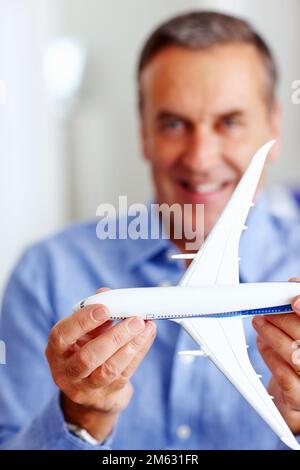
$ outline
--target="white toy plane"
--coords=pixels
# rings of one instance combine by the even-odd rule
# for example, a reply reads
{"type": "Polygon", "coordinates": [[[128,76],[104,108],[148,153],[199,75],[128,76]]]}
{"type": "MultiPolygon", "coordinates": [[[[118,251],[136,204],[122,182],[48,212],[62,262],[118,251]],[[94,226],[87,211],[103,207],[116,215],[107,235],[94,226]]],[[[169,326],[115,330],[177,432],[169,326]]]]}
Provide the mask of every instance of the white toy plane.
{"type": "Polygon", "coordinates": [[[104,304],[110,309],[111,319],[116,320],[136,316],[151,320],[168,319],[178,322],[189,334],[202,349],[195,351],[183,351],[182,354],[207,355],[287,446],[298,451],[300,446],[251,365],[247,352],[242,317],[263,314],[287,313],[292,311],[291,304],[292,298],[300,293],[300,284],[295,282],[239,283],[239,261],[238,254],[239,242],[249,210],[253,203],[255,193],[267,155],[275,140],[261,147],[252,159],[249,166],[236,188],[230,200],[201,248],[196,255],[176,255],[182,258],[194,258],[177,287],[134,288],[110,290],[90,297],[78,303],[73,310],[92,304],[104,304]]]}

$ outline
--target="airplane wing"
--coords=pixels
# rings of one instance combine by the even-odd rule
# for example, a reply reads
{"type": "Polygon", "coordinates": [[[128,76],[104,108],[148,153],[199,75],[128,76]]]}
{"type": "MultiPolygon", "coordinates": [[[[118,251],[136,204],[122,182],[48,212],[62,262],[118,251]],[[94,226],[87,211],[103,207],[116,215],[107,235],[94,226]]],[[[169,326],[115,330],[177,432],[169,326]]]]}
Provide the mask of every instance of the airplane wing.
{"type": "Polygon", "coordinates": [[[250,207],[254,205],[253,200],[258,183],[269,151],[275,141],[273,139],[259,149],[252,159],[247,169],[236,188],[231,198],[202,246],[194,258],[191,264],[180,281],[180,285],[198,286],[201,285],[213,285],[217,284],[228,285],[239,283],[239,259],[238,254],[239,246],[239,242],[242,231],[246,228],[245,224],[250,207]]]}
{"type": "MultiPolygon", "coordinates": [[[[243,325],[241,317],[223,318],[196,318],[177,320],[180,324],[200,346],[202,350],[224,374],[251,405],[287,446],[299,450],[300,446],[270,397],[253,368],[248,357],[243,325]]],[[[253,204],[253,199],[267,155],[274,142],[272,140],[260,148],[253,158],[230,200],[202,247],[181,279],[179,285],[184,286],[217,285],[231,285],[239,283],[239,264],[238,251],[240,238],[250,208],[253,204]]]]}

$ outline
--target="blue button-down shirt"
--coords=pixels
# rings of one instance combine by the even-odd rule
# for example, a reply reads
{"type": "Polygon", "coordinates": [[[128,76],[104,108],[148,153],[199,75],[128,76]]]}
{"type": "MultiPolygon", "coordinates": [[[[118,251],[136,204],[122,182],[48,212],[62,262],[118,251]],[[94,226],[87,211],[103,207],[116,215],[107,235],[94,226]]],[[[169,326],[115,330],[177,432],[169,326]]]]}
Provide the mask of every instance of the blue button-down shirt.
{"type": "MultiPolygon", "coordinates": [[[[27,250],[10,278],[4,297],[0,327],[0,339],[6,343],[7,365],[0,365],[0,447],[8,449],[247,449],[270,449],[284,447],[277,437],[212,363],[206,357],[198,357],[193,360],[177,355],[178,351],[195,348],[193,341],[176,323],[165,321],[157,321],[158,333],[156,341],[132,379],[135,392],[128,407],[122,412],[112,434],[104,444],[94,447],[68,432],[59,404],[59,392],[53,383],[44,354],[50,329],[57,321],[71,313],[71,306],[103,285],[113,288],[155,286],[167,281],[175,285],[183,274],[184,268],[183,260],[170,260],[170,250],[177,250],[168,240],[99,240],[96,236],[96,221],[89,223],[75,225],[27,250]]],[[[249,228],[243,235],[240,246],[241,264],[240,269],[242,282],[287,280],[290,276],[300,276],[300,217],[291,198],[287,196],[287,203],[270,212],[267,199],[264,195],[251,212],[248,223],[249,228]]],[[[255,346],[255,333],[249,320],[245,320],[250,358],[257,372],[263,375],[263,382],[267,385],[270,375],[255,346]]]]}

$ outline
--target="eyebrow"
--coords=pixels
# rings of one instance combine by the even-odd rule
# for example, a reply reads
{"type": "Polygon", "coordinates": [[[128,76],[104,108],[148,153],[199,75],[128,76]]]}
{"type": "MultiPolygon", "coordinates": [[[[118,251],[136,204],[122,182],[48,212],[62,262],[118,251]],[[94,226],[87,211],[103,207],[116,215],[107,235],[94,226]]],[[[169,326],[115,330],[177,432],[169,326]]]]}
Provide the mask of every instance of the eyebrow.
{"type": "Polygon", "coordinates": [[[245,111],[240,109],[236,109],[232,110],[220,113],[219,116],[220,117],[222,118],[227,117],[240,117],[244,115],[245,113],[245,111]]]}
{"type": "Polygon", "coordinates": [[[189,120],[188,118],[184,116],[174,112],[166,111],[161,111],[157,114],[156,118],[158,121],[162,121],[173,118],[184,120],[189,120]]]}
{"type": "MultiPolygon", "coordinates": [[[[190,118],[178,113],[164,110],[158,112],[156,119],[158,122],[162,122],[167,120],[170,119],[178,119],[187,122],[191,122],[190,118]]],[[[227,110],[229,111],[220,112],[219,114],[215,115],[215,118],[219,119],[231,117],[242,117],[245,113],[245,111],[241,109],[235,108],[237,109],[227,110]]]]}

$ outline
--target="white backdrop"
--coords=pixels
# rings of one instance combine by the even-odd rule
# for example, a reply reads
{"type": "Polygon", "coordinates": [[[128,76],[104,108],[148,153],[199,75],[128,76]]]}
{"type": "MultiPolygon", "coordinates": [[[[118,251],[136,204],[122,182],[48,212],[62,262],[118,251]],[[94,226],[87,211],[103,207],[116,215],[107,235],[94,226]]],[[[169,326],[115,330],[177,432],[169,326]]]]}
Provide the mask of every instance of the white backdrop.
{"type": "Polygon", "coordinates": [[[146,165],[140,157],[139,143],[137,139],[138,125],[136,117],[135,68],[138,53],[142,43],[154,26],[169,16],[190,9],[206,7],[239,14],[251,20],[270,42],[278,58],[282,76],[280,91],[285,110],[284,141],[284,158],[273,169],[272,180],[297,180],[300,174],[299,143],[300,106],[291,103],[291,82],[300,78],[300,34],[297,24],[300,14],[300,0],[221,0],[0,0],[0,78],[7,81],[8,97],[6,105],[0,106],[0,208],[2,217],[0,237],[0,291],[8,272],[23,249],[30,243],[53,232],[72,220],[94,216],[99,202],[116,202],[119,194],[127,194],[130,201],[145,200],[151,195],[146,165]],[[76,36],[86,48],[88,55],[88,69],[80,99],[69,122],[64,126],[51,112],[47,99],[42,74],[43,52],[50,39],[60,35],[76,36]]]}
{"type": "Polygon", "coordinates": [[[63,224],[66,217],[64,187],[62,180],[64,176],[61,172],[59,149],[52,124],[45,105],[45,97],[41,71],[41,60],[43,48],[51,34],[49,30],[52,20],[52,9],[48,8],[50,3],[41,1],[27,0],[0,0],[0,78],[6,82],[7,94],[6,103],[0,105],[0,212],[1,216],[0,247],[0,289],[9,270],[25,246],[63,224]]]}

